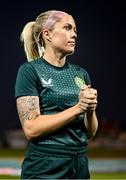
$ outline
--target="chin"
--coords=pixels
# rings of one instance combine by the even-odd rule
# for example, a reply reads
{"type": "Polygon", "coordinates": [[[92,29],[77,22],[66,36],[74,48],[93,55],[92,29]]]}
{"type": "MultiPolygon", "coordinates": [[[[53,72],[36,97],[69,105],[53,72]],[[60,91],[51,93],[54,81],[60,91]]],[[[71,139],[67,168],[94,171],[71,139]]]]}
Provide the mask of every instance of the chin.
{"type": "Polygon", "coordinates": [[[74,48],[70,48],[65,52],[71,53],[69,54],[74,53],[75,49],[74,48]]]}
{"type": "Polygon", "coordinates": [[[63,54],[67,56],[68,55],[74,54],[75,51],[74,48],[69,49],[71,48],[65,50],[64,49],[63,54]]]}
{"type": "Polygon", "coordinates": [[[68,55],[70,55],[74,54],[74,51],[70,51],[66,53],[66,57],[68,55]]]}
{"type": "Polygon", "coordinates": [[[73,49],[69,51],[68,52],[68,53],[73,54],[75,50],[73,49]]]}

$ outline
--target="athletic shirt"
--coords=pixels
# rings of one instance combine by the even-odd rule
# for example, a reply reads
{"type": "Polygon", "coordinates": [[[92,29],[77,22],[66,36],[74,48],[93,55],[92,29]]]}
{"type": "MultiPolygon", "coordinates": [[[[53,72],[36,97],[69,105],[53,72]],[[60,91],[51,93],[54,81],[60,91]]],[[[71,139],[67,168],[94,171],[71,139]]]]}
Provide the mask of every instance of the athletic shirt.
{"type": "MultiPolygon", "coordinates": [[[[38,96],[40,105],[40,111],[42,115],[50,114],[55,114],[63,111],[77,104],[79,99],[79,95],[80,89],[84,84],[89,85],[91,84],[90,79],[88,73],[84,69],[79,66],[71,64],[72,63],[65,62],[64,66],[60,67],[55,66],[49,63],[41,58],[31,62],[27,62],[21,65],[18,71],[15,87],[15,97],[17,98],[23,96],[38,96]]],[[[79,117],[55,132],[45,137],[40,137],[33,140],[40,144],[47,144],[71,146],[80,146],[87,145],[88,141],[86,129],[84,125],[84,115],[80,115],[79,117]]]]}

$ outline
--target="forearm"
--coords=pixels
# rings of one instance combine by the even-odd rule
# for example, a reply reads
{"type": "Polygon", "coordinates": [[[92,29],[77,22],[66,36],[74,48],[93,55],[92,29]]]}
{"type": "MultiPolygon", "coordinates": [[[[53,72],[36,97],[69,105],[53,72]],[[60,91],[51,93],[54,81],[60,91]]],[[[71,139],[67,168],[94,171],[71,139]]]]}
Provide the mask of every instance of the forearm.
{"type": "Polygon", "coordinates": [[[87,129],[87,133],[89,138],[95,135],[96,132],[98,128],[98,122],[96,114],[96,112],[94,111],[88,112],[87,110],[87,113],[85,115],[85,119],[84,120],[85,126],[87,129]]]}
{"type": "Polygon", "coordinates": [[[78,106],[79,105],[76,105],[72,107],[59,113],[51,115],[40,115],[34,119],[33,119],[29,121],[25,121],[24,128],[25,133],[28,139],[31,139],[40,136],[45,136],[63,127],[78,117],[79,114],[80,116],[80,110],[78,106]]]}

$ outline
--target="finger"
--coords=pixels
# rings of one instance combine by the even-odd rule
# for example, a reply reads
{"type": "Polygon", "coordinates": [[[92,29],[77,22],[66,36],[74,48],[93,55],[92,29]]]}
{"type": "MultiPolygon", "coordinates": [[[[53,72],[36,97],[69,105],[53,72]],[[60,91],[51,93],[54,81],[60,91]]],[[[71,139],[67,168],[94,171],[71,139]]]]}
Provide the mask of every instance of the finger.
{"type": "Polygon", "coordinates": [[[81,88],[82,91],[86,90],[88,87],[85,83],[81,88]]]}
{"type": "Polygon", "coordinates": [[[97,104],[90,104],[88,108],[96,108],[97,106],[97,104]]]}
{"type": "Polygon", "coordinates": [[[91,89],[91,85],[87,85],[89,89],[90,87],[91,89]]]}
{"type": "Polygon", "coordinates": [[[81,103],[83,102],[79,103],[80,108],[83,108],[81,109],[86,110],[89,106],[89,104],[85,103],[81,103]]]}
{"type": "Polygon", "coordinates": [[[97,104],[98,103],[97,99],[94,99],[90,101],[90,104],[97,104]]]}
{"type": "Polygon", "coordinates": [[[92,100],[87,98],[83,98],[85,99],[81,99],[80,103],[84,103],[88,105],[92,102],[92,100]]]}
{"type": "Polygon", "coordinates": [[[81,98],[94,99],[96,99],[97,96],[96,95],[89,92],[82,92],[81,94],[81,98]]]}
{"type": "Polygon", "coordinates": [[[92,88],[89,89],[89,90],[91,94],[95,94],[97,97],[97,90],[92,88]]]}
{"type": "Polygon", "coordinates": [[[90,86],[92,85],[88,85],[84,84],[81,89],[81,90],[85,90],[92,87],[90,86]]]}
{"type": "Polygon", "coordinates": [[[88,113],[90,111],[95,111],[96,109],[96,107],[91,107],[93,108],[89,108],[87,109],[88,113]]]}

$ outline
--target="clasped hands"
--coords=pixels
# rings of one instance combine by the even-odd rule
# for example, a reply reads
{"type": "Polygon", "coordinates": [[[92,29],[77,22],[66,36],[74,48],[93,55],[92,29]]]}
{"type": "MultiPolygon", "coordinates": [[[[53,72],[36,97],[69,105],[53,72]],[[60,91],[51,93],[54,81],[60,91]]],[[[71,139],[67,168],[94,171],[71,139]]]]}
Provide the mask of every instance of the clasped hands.
{"type": "Polygon", "coordinates": [[[81,110],[82,114],[84,112],[90,111],[88,112],[92,111],[96,111],[95,110],[97,106],[97,90],[93,88],[92,89],[90,85],[85,85],[81,88],[79,96],[79,106],[81,110]]]}

